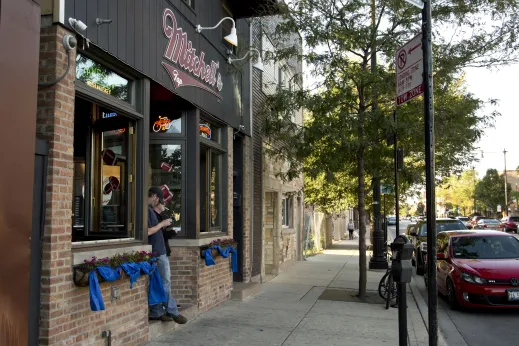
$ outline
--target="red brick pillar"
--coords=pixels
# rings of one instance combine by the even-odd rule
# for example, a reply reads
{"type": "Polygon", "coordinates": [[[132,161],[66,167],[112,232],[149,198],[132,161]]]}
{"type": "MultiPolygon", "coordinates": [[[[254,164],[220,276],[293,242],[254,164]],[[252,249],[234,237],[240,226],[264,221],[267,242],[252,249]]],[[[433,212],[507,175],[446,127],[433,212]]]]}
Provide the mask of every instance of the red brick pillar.
{"type": "MultiPolygon", "coordinates": [[[[79,325],[86,322],[72,319],[71,307],[67,306],[67,296],[74,289],[72,280],[71,261],[72,208],[74,109],[75,53],[74,49],[70,53],[70,69],[65,78],[52,87],[39,87],[36,137],[48,140],[48,160],[45,225],[42,259],[42,278],[40,344],[45,345],[57,344],[66,340],[74,342],[70,338],[75,324],[79,325]]],[[[70,33],[59,25],[41,28],[40,47],[39,82],[51,82],[63,75],[67,67],[67,54],[62,44],[63,36],[70,33]]]]}

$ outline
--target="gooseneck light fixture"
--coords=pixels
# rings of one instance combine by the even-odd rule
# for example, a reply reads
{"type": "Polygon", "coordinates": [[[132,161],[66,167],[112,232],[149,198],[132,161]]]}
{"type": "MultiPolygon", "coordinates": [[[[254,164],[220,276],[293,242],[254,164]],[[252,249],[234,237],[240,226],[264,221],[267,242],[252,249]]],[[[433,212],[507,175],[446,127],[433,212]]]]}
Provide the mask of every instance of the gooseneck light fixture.
{"type": "Polygon", "coordinates": [[[201,27],[201,25],[197,25],[195,28],[196,32],[200,33],[203,30],[211,30],[216,28],[225,20],[231,20],[233,24],[230,34],[224,37],[225,40],[234,46],[238,46],[238,41],[236,27],[234,19],[230,17],[226,17],[222,19],[214,26],[212,27],[201,27]]]}
{"type": "Polygon", "coordinates": [[[253,51],[257,52],[258,55],[257,62],[252,66],[262,72],[264,71],[264,68],[262,60],[261,52],[255,48],[250,48],[250,49],[242,58],[234,59],[230,57],[227,60],[228,63],[231,64],[236,61],[239,61],[243,60],[253,51]]]}

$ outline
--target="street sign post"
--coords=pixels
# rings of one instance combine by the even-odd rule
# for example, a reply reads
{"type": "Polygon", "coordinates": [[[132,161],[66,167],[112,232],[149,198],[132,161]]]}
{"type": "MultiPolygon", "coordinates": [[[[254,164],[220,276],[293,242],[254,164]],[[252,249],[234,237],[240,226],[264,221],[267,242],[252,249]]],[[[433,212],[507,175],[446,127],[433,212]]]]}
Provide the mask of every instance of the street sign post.
{"type": "Polygon", "coordinates": [[[424,93],[423,70],[422,32],[413,38],[408,42],[397,50],[395,58],[396,64],[397,105],[401,105],[414,98],[424,93]]]}
{"type": "Polygon", "coordinates": [[[424,5],[424,2],[420,0],[404,0],[407,2],[421,9],[423,9],[424,5]]]}

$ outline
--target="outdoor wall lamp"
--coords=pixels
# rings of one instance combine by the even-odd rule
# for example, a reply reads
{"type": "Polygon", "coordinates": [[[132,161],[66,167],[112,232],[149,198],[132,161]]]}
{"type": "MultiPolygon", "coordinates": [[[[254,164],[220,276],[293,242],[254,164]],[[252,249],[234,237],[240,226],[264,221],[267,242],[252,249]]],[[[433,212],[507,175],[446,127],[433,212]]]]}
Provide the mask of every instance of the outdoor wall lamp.
{"type": "Polygon", "coordinates": [[[80,20],[78,20],[74,18],[69,18],[69,23],[72,28],[77,32],[80,33],[80,34],[85,32],[87,28],[87,25],[85,24],[80,20]]]}
{"type": "Polygon", "coordinates": [[[257,62],[252,66],[262,72],[264,71],[264,66],[262,60],[261,52],[255,48],[250,48],[250,49],[242,58],[236,59],[229,57],[227,61],[230,65],[231,64],[236,61],[240,61],[245,59],[250,53],[252,51],[254,51],[258,53],[258,55],[257,62]]]}
{"type": "Polygon", "coordinates": [[[211,27],[201,27],[201,25],[196,25],[195,29],[197,33],[201,33],[202,30],[211,30],[217,28],[223,21],[227,19],[232,21],[233,25],[231,29],[231,33],[223,38],[231,44],[235,46],[239,45],[238,44],[238,41],[236,28],[234,19],[230,17],[226,17],[222,19],[215,26],[211,27]]]}

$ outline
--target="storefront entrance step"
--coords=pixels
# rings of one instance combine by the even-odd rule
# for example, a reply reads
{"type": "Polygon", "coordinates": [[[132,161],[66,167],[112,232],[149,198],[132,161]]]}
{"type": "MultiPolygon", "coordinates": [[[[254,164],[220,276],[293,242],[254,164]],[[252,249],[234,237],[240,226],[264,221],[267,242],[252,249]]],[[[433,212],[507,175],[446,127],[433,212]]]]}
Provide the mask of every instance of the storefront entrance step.
{"type": "Polygon", "coordinates": [[[233,282],[233,289],[231,293],[231,299],[234,300],[239,301],[243,301],[249,297],[254,295],[260,292],[261,290],[261,284],[253,282],[246,283],[238,282],[233,282]]]}
{"type": "MultiPolygon", "coordinates": [[[[149,321],[149,340],[155,340],[163,335],[168,333],[173,330],[181,326],[174,322],[163,322],[155,320],[151,320],[153,321],[149,321]]],[[[184,303],[180,309],[180,313],[184,316],[190,321],[194,320],[198,314],[198,308],[194,305],[192,306],[184,305],[184,303]]]]}

